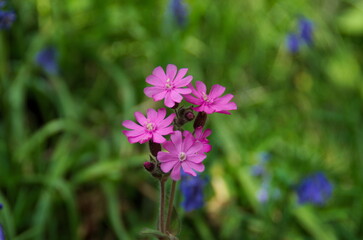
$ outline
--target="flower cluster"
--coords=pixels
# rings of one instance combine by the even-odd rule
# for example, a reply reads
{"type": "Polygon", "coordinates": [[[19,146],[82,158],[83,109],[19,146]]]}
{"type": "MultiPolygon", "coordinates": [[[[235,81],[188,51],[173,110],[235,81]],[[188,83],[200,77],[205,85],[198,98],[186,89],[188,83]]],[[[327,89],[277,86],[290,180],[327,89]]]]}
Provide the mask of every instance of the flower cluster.
{"type": "Polygon", "coordinates": [[[287,35],[286,40],[286,46],[288,50],[292,53],[295,53],[299,51],[300,47],[304,44],[308,45],[312,45],[313,41],[313,22],[306,18],[301,18],[299,19],[298,28],[298,33],[291,33],[287,35]]]}
{"type": "Polygon", "coordinates": [[[144,93],[155,101],[163,101],[166,107],[171,108],[176,112],[167,116],[167,111],[164,107],[158,110],[148,109],[145,117],[141,112],[134,112],[137,123],[127,120],[123,122],[123,126],[129,129],[123,131],[130,143],[144,143],[149,142],[151,154],[151,161],[144,164],[145,168],[157,177],[170,175],[171,178],[176,181],[181,179],[181,170],[191,176],[196,176],[198,172],[203,172],[205,168],[203,162],[206,158],[206,153],[210,151],[212,147],[207,139],[211,134],[211,129],[204,129],[208,114],[217,113],[230,114],[230,110],[237,110],[237,105],[231,101],[234,95],[230,94],[222,95],[226,88],[217,84],[212,87],[208,94],[206,85],[200,81],[196,81],[196,89],[191,83],[193,77],[187,74],[188,68],[177,69],[176,65],[170,64],[166,66],[166,71],[160,66],[154,69],[151,75],[146,78],[146,82],[153,86],[144,88],[144,93]],[[183,125],[194,120],[194,131],[190,132],[182,129],[183,125]],[[190,107],[179,106],[183,99],[192,104],[190,107]],[[195,119],[194,111],[199,113],[195,119]],[[162,152],[162,148],[166,150],[162,152]]]}
{"type": "Polygon", "coordinates": [[[6,6],[6,2],[4,1],[0,1],[0,30],[5,29],[9,29],[12,25],[16,18],[15,12],[6,10],[2,9],[6,6]]]}
{"type": "Polygon", "coordinates": [[[300,183],[296,189],[299,204],[312,203],[312,204],[321,205],[325,204],[327,200],[331,197],[333,189],[332,185],[327,178],[322,172],[318,172],[304,178],[300,183]]]}

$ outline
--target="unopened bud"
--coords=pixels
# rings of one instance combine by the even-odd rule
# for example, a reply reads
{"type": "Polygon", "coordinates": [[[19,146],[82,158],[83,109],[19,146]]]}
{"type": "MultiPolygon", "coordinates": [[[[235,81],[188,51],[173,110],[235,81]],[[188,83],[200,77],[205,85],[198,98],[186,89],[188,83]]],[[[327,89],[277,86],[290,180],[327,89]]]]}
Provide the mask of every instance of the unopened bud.
{"type": "Polygon", "coordinates": [[[179,103],[175,102],[174,106],[170,108],[173,109],[177,109],[179,105],[179,103]]]}
{"type": "Polygon", "coordinates": [[[180,128],[181,127],[186,123],[192,121],[195,117],[195,116],[191,107],[186,108],[184,107],[180,107],[178,110],[177,115],[177,117],[174,121],[175,125],[180,128]]]}
{"type": "Polygon", "coordinates": [[[144,162],[144,167],[147,171],[152,172],[154,170],[155,166],[155,164],[151,162],[144,162]]]}
{"type": "Polygon", "coordinates": [[[151,139],[149,142],[149,147],[151,154],[155,157],[156,157],[158,152],[161,151],[161,144],[153,142],[151,139]]]}
{"type": "Polygon", "coordinates": [[[199,127],[204,127],[206,123],[207,119],[207,114],[204,112],[199,112],[195,120],[193,125],[194,129],[197,129],[199,127]]]}
{"type": "Polygon", "coordinates": [[[186,112],[184,116],[185,116],[185,117],[188,121],[192,121],[195,117],[195,116],[193,112],[186,112]]]}

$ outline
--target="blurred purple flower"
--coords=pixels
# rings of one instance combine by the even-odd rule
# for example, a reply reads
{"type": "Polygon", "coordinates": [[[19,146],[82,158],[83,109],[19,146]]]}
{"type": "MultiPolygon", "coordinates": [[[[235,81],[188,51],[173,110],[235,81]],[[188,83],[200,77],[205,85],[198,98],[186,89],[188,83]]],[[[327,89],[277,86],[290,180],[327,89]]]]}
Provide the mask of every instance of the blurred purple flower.
{"type": "Polygon", "coordinates": [[[258,177],[263,176],[266,172],[265,166],[260,164],[255,164],[257,165],[253,165],[251,168],[251,175],[254,176],[258,177]]]}
{"type": "Polygon", "coordinates": [[[16,16],[14,12],[12,11],[8,11],[0,10],[0,30],[5,29],[9,29],[12,25],[16,18],[16,16]]]}
{"type": "Polygon", "coordinates": [[[292,53],[295,53],[299,51],[300,45],[300,40],[298,36],[298,35],[291,33],[292,34],[288,34],[286,38],[286,46],[288,50],[292,53]]]}
{"type": "Polygon", "coordinates": [[[267,174],[266,167],[265,168],[266,163],[270,160],[271,156],[268,152],[260,152],[258,155],[259,163],[251,167],[251,175],[258,177],[262,177],[266,175],[267,174]]]}
{"type": "Polygon", "coordinates": [[[261,163],[265,163],[269,161],[271,157],[271,154],[267,152],[260,152],[259,154],[259,158],[261,163]]]}
{"type": "Polygon", "coordinates": [[[0,226],[0,240],[5,240],[5,236],[1,223],[0,226]]]}
{"type": "Polygon", "coordinates": [[[313,42],[312,38],[313,30],[313,22],[307,19],[307,18],[302,17],[299,21],[299,36],[307,45],[311,45],[313,42]]]}
{"type": "Polygon", "coordinates": [[[298,197],[298,203],[301,204],[310,203],[318,205],[322,205],[326,203],[327,200],[331,197],[333,188],[332,184],[329,181],[323,173],[319,172],[316,173],[309,176],[308,176],[302,180],[296,189],[296,190],[298,197]]]}
{"type": "Polygon", "coordinates": [[[195,177],[185,173],[182,170],[182,175],[180,187],[183,196],[183,200],[181,204],[185,211],[189,212],[203,207],[204,203],[204,197],[203,190],[207,180],[202,178],[198,175],[195,177]]]}
{"type": "Polygon", "coordinates": [[[305,44],[311,46],[313,43],[313,22],[310,20],[304,17],[300,17],[299,19],[297,33],[291,33],[286,36],[286,46],[288,50],[292,53],[297,53],[300,49],[301,45],[305,44]]]}
{"type": "Polygon", "coordinates": [[[169,9],[174,18],[176,22],[179,26],[184,26],[186,25],[188,13],[186,5],[183,0],[170,0],[169,7],[169,9]]]}
{"type": "Polygon", "coordinates": [[[269,200],[269,196],[267,188],[264,186],[263,186],[258,190],[257,195],[257,200],[261,203],[265,203],[269,200]]]}
{"type": "Polygon", "coordinates": [[[57,52],[55,48],[53,47],[47,47],[38,52],[38,53],[36,57],[36,62],[39,66],[43,68],[43,70],[49,74],[56,75],[58,72],[58,64],[56,58],[57,52]]]}

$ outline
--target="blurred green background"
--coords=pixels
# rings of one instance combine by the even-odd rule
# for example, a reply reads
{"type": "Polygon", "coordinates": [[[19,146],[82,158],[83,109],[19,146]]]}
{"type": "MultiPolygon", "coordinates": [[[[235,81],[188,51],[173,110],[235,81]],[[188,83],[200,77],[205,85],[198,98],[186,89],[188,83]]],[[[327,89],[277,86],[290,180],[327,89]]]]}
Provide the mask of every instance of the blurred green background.
{"type": "Polygon", "coordinates": [[[188,69],[194,80],[202,80],[209,86],[217,83],[228,87],[226,92],[234,94],[238,109],[230,115],[213,114],[207,124],[214,131],[210,138],[213,148],[206,160],[206,174],[210,179],[206,191],[206,207],[187,214],[179,207],[180,193],[176,205],[182,225],[180,239],[226,240],[235,239],[354,240],[363,239],[363,68],[363,0],[320,0],[316,1],[294,0],[188,0],[188,19],[184,28],[174,24],[168,11],[169,1],[121,0],[13,0],[8,2],[18,16],[11,29],[0,31],[0,201],[4,206],[0,213],[0,221],[9,240],[46,239],[138,239],[138,233],[145,227],[154,228],[158,205],[158,184],[143,168],[142,163],[148,159],[147,145],[129,144],[122,132],[121,121],[128,119],[134,120],[133,112],[137,110],[145,113],[147,108],[159,108],[164,105],[160,102],[155,103],[144,95],[145,79],[156,66],[166,67],[169,62],[188,69]],[[333,195],[325,206],[298,206],[293,188],[303,176],[318,170],[324,172],[334,185],[333,195]],[[262,182],[250,174],[250,167],[257,163],[260,152],[267,152],[272,155],[268,167],[273,187],[279,190],[279,196],[263,204],[257,202],[256,194],[262,182]],[[286,34],[296,31],[298,16],[304,16],[314,23],[314,46],[303,46],[297,54],[290,54],[285,45],[286,34]],[[58,53],[59,75],[46,74],[35,62],[36,54],[46,46],[54,46],[58,53]]]}

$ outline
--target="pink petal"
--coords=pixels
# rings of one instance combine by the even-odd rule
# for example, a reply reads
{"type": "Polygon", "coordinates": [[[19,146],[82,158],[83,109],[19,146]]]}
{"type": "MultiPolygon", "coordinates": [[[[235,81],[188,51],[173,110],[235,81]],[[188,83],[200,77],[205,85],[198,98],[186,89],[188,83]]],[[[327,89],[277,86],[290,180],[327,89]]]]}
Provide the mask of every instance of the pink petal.
{"type": "Polygon", "coordinates": [[[199,98],[201,97],[201,94],[195,89],[191,83],[186,86],[191,90],[193,95],[199,98]]]}
{"type": "Polygon", "coordinates": [[[170,160],[174,158],[172,157],[176,157],[176,160],[179,161],[179,160],[175,155],[165,152],[159,151],[161,152],[158,152],[157,156],[157,160],[161,162],[165,162],[172,161],[170,160]]]}
{"type": "Polygon", "coordinates": [[[232,114],[228,111],[222,110],[220,111],[216,111],[219,113],[230,115],[232,114]]]}
{"type": "Polygon", "coordinates": [[[181,164],[178,162],[174,167],[172,171],[170,176],[173,180],[178,181],[176,180],[180,180],[180,170],[181,164]]]}
{"type": "Polygon", "coordinates": [[[153,142],[158,143],[164,143],[166,140],[164,137],[159,134],[155,132],[151,135],[153,135],[153,142]]]}
{"type": "Polygon", "coordinates": [[[182,95],[186,94],[190,94],[191,93],[191,89],[187,88],[178,88],[174,90],[176,91],[176,92],[180,94],[184,94],[182,95]]]}
{"type": "Polygon", "coordinates": [[[153,101],[159,101],[165,98],[165,97],[167,93],[167,92],[164,88],[164,90],[158,93],[157,93],[151,97],[155,100],[153,101]]]}
{"type": "Polygon", "coordinates": [[[234,96],[232,94],[228,94],[226,95],[221,97],[214,100],[214,103],[217,104],[225,104],[229,102],[234,96]]]}
{"type": "Polygon", "coordinates": [[[237,105],[233,102],[230,102],[226,104],[213,104],[212,106],[216,111],[216,112],[228,110],[235,110],[237,109],[237,105]]]}
{"type": "Polygon", "coordinates": [[[176,113],[172,113],[172,114],[168,116],[168,117],[161,121],[156,123],[158,128],[164,128],[170,125],[173,121],[176,115],[174,114],[176,113]]]}
{"type": "Polygon", "coordinates": [[[178,165],[178,161],[168,161],[170,162],[165,162],[161,163],[160,167],[161,169],[164,173],[168,173],[177,163],[178,165]]]}
{"type": "Polygon", "coordinates": [[[187,158],[188,162],[201,163],[206,157],[206,155],[204,154],[198,153],[196,154],[191,154],[187,156],[187,158]]]}
{"type": "Polygon", "coordinates": [[[170,94],[171,97],[174,102],[180,103],[182,101],[183,97],[175,91],[171,91],[170,94]]]}
{"type": "Polygon", "coordinates": [[[235,102],[230,102],[224,106],[224,109],[227,110],[237,110],[237,106],[235,102]]]}
{"type": "Polygon", "coordinates": [[[193,136],[189,131],[185,130],[184,132],[183,130],[183,135],[185,138],[188,137],[192,136],[193,138],[193,136]]]}
{"type": "Polygon", "coordinates": [[[157,128],[156,133],[162,135],[166,135],[170,134],[174,132],[173,127],[174,126],[169,126],[169,127],[158,129],[157,128]]]}
{"type": "Polygon", "coordinates": [[[175,77],[177,72],[177,68],[176,66],[172,64],[168,64],[166,70],[166,74],[168,78],[172,81],[173,81],[175,77]]]}
{"type": "Polygon", "coordinates": [[[149,75],[146,79],[146,82],[152,85],[160,87],[164,87],[165,83],[164,81],[157,77],[153,75],[149,75]]]}
{"type": "Polygon", "coordinates": [[[184,77],[188,70],[187,68],[182,68],[180,69],[179,69],[178,73],[174,79],[174,83],[177,82],[184,77]]]}
{"type": "Polygon", "coordinates": [[[195,142],[195,140],[193,136],[190,132],[186,131],[184,131],[184,134],[185,138],[183,142],[182,151],[186,151],[191,148],[191,147],[195,142]]]}
{"type": "MultiPolygon", "coordinates": [[[[212,114],[212,113],[216,112],[216,110],[210,106],[208,105],[203,105],[201,106],[200,106],[202,110],[203,111],[208,114],[212,114]]],[[[196,108],[195,111],[197,111],[196,108]]]]}
{"type": "Polygon", "coordinates": [[[181,163],[182,169],[183,167],[184,172],[190,175],[195,176],[197,175],[188,164],[189,163],[185,161],[181,163]]]}
{"type": "Polygon", "coordinates": [[[153,70],[152,74],[159,78],[161,80],[165,80],[167,79],[167,75],[166,77],[164,70],[163,71],[162,67],[159,66],[157,67],[153,70]]]}
{"type": "Polygon", "coordinates": [[[153,97],[153,95],[161,93],[162,91],[166,91],[162,88],[158,87],[148,87],[144,88],[144,91],[145,95],[151,98],[153,97]]]}
{"type": "Polygon", "coordinates": [[[186,86],[192,81],[193,77],[191,76],[187,76],[187,77],[180,79],[174,82],[174,85],[177,87],[182,87],[186,86]]]}
{"type": "Polygon", "coordinates": [[[222,95],[224,92],[226,88],[220,85],[216,84],[214,85],[213,85],[208,96],[213,99],[218,97],[222,95]]]}
{"type": "Polygon", "coordinates": [[[175,147],[178,152],[182,152],[182,135],[180,131],[175,131],[171,136],[171,140],[173,143],[175,147]]]}
{"type": "Polygon", "coordinates": [[[137,121],[142,125],[144,125],[147,120],[144,115],[140,112],[135,112],[134,115],[137,121]]]}
{"type": "Polygon", "coordinates": [[[143,130],[134,130],[130,131],[124,130],[122,132],[125,136],[130,137],[134,137],[139,136],[145,133],[145,131],[143,130]]]}
{"type": "Polygon", "coordinates": [[[172,99],[170,95],[170,92],[167,92],[165,96],[164,103],[166,106],[170,108],[174,106],[175,104],[175,103],[172,99]]]}
{"type": "Polygon", "coordinates": [[[194,135],[196,139],[201,139],[203,137],[202,132],[202,128],[204,127],[199,126],[201,127],[196,128],[194,132],[194,135]]]}
{"type": "Polygon", "coordinates": [[[202,137],[205,138],[206,138],[211,135],[212,131],[211,129],[206,129],[203,134],[202,137]]]}
{"type": "Polygon", "coordinates": [[[157,115],[156,122],[160,122],[160,121],[164,120],[164,119],[166,115],[166,110],[165,108],[161,108],[160,110],[159,108],[157,115]]]}
{"type": "Polygon", "coordinates": [[[207,153],[211,151],[212,147],[212,146],[208,144],[204,144],[203,147],[202,152],[203,152],[207,153]]]}
{"type": "Polygon", "coordinates": [[[198,91],[198,92],[202,94],[202,93],[206,93],[206,86],[203,82],[199,81],[197,81],[196,84],[196,88],[198,91]]]}
{"type": "Polygon", "coordinates": [[[157,112],[155,110],[150,108],[151,109],[147,109],[147,117],[150,121],[155,122],[157,118],[157,112]]]}
{"type": "Polygon", "coordinates": [[[184,98],[186,101],[192,104],[196,105],[200,105],[203,101],[199,99],[194,97],[191,95],[185,95],[184,98]]]}
{"type": "Polygon", "coordinates": [[[188,156],[189,155],[199,152],[203,147],[203,144],[199,142],[196,142],[196,143],[192,145],[189,149],[186,149],[184,150],[188,156]]]}
{"type": "Polygon", "coordinates": [[[140,130],[144,129],[143,127],[130,120],[126,120],[124,121],[123,121],[122,125],[127,128],[130,129],[140,130]]]}
{"type": "Polygon", "coordinates": [[[169,152],[172,154],[175,154],[176,157],[178,153],[179,155],[179,153],[175,147],[174,143],[170,141],[167,141],[163,143],[163,147],[169,152]]]}
{"type": "Polygon", "coordinates": [[[198,172],[203,172],[205,170],[205,166],[201,163],[197,164],[198,163],[188,162],[189,166],[194,170],[198,172]]]}
{"type": "MultiPolygon", "coordinates": [[[[212,112],[210,112],[210,110],[207,111],[211,113],[207,113],[206,108],[208,107],[203,104],[197,107],[193,108],[193,110],[198,112],[206,112],[207,114],[210,114],[214,112],[214,110],[212,109],[212,112]]],[[[209,107],[208,108],[209,108],[209,107]]]]}
{"type": "Polygon", "coordinates": [[[144,143],[150,140],[152,136],[153,135],[149,134],[145,133],[147,134],[143,134],[139,136],[133,137],[129,137],[128,139],[130,143],[134,143],[138,142],[140,143],[144,143]]]}

